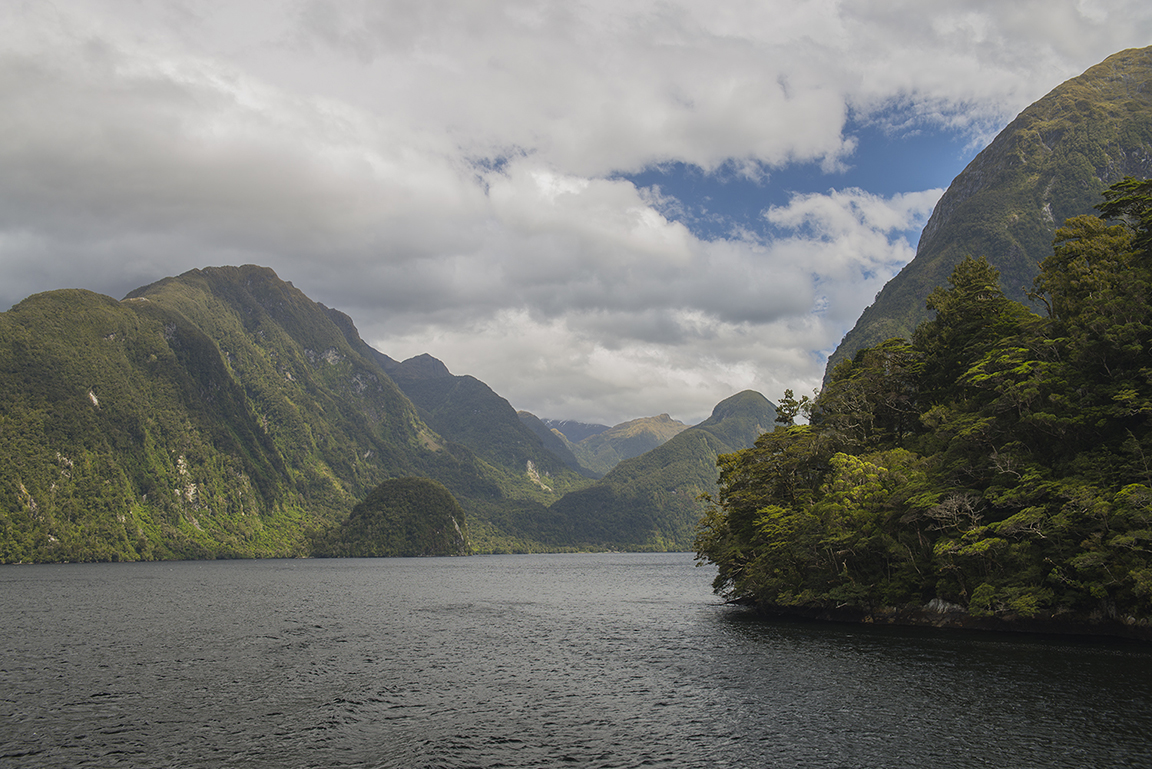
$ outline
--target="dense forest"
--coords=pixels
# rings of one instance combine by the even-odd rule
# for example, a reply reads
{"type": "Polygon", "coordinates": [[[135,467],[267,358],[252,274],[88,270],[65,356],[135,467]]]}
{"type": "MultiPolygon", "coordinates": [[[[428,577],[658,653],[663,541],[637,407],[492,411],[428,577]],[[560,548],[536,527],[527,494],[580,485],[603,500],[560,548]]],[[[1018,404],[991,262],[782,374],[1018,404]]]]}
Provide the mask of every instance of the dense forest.
{"type": "Polygon", "coordinates": [[[438,482],[427,478],[410,477],[386,480],[374,489],[365,500],[356,505],[349,516],[337,526],[316,536],[312,554],[321,557],[397,557],[467,555],[469,550],[464,526],[466,519],[464,511],[448,489],[438,482]]]}
{"type": "Polygon", "coordinates": [[[719,593],[770,611],[821,612],[876,620],[926,609],[979,621],[1109,623],[1147,635],[1152,615],[1152,182],[1127,179],[1106,190],[1099,216],[1071,217],[1056,233],[1052,253],[1041,264],[1030,299],[1047,309],[1042,316],[1003,295],[996,271],[983,259],[966,258],[926,301],[934,316],[919,326],[908,340],[896,338],[858,352],[836,366],[826,387],[811,399],[787,393],[777,407],[783,425],[762,436],[752,448],[721,456],[719,488],[697,532],[697,555],[720,568],[714,586],[719,593]]]}

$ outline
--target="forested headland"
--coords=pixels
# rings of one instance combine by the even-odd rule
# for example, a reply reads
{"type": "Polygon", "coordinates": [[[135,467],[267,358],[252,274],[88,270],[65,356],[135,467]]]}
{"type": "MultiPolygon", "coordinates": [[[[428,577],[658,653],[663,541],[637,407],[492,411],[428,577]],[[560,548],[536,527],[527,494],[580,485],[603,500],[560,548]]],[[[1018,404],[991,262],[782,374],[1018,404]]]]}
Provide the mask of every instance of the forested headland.
{"type": "Polygon", "coordinates": [[[719,488],[697,532],[697,555],[718,567],[717,593],[772,611],[851,619],[1040,628],[1071,627],[1152,638],[1152,182],[1128,179],[1107,189],[1098,216],[1076,216],[1057,230],[1052,252],[1041,264],[1030,297],[1046,310],[1040,315],[1003,295],[997,271],[983,259],[966,258],[926,301],[935,317],[921,324],[908,340],[896,338],[860,351],[837,366],[825,387],[811,399],[787,393],[777,410],[785,424],[760,437],[754,447],[721,456],[719,488]]]}

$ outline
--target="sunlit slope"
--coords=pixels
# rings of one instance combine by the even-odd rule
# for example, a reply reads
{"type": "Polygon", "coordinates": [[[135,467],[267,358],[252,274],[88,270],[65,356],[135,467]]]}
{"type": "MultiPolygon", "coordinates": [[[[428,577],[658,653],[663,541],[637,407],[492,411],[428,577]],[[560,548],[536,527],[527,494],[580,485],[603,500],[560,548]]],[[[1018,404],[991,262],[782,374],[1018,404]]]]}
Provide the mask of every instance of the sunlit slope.
{"type": "Polygon", "coordinates": [[[883,288],[830,358],[827,371],[856,351],[893,337],[908,337],[917,325],[928,318],[925,300],[935,286],[945,285],[953,269],[965,257],[985,257],[999,271],[1003,290],[1010,299],[1026,302],[1041,260],[1050,254],[1055,228],[1072,216],[1093,212],[1103,189],[1126,176],[1152,177],[1152,47],[1122,51],[1061,85],[1022,112],[955,179],[937,205],[922,234],[915,258],[883,288]]]}
{"type": "Polygon", "coordinates": [[[639,456],[658,447],[686,429],[688,425],[671,419],[667,413],[658,416],[642,418],[623,423],[584,439],[574,445],[574,452],[580,464],[601,477],[624,460],[639,456]]]}
{"type": "Polygon", "coordinates": [[[591,488],[570,493],[550,508],[570,526],[572,539],[589,545],[652,550],[691,550],[695,528],[705,507],[698,495],[714,491],[718,473],[716,462],[718,455],[751,446],[759,435],[775,425],[775,406],[755,391],[745,391],[720,402],[708,420],[682,431],[660,446],[640,456],[622,461],[591,488]]]}

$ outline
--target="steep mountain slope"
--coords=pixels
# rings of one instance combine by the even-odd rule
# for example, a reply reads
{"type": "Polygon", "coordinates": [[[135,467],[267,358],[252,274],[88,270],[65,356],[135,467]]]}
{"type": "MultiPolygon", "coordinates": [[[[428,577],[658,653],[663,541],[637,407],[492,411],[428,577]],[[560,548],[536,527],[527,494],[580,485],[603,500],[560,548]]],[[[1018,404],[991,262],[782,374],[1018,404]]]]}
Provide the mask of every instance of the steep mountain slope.
{"type": "Polygon", "coordinates": [[[487,462],[512,474],[527,474],[535,479],[542,493],[538,498],[546,504],[554,501],[567,491],[587,485],[587,480],[567,467],[559,457],[545,447],[539,437],[526,427],[511,405],[484,383],[473,377],[452,375],[444,363],[425,353],[389,367],[389,375],[414,404],[425,423],[447,439],[464,445],[487,462]]]}
{"type": "Polygon", "coordinates": [[[745,391],[720,402],[708,420],[682,431],[660,446],[640,456],[621,462],[592,487],[568,494],[549,509],[565,522],[574,541],[594,546],[621,547],[630,549],[673,550],[691,549],[695,528],[706,505],[697,498],[714,490],[718,475],[716,461],[719,454],[728,453],[751,446],[757,437],[775,425],[775,406],[757,392],[745,391]]]}
{"type": "Polygon", "coordinates": [[[51,292],[31,297],[0,317],[0,374],[4,401],[0,453],[0,494],[5,498],[2,560],[71,560],[272,555],[304,553],[306,531],[338,515],[389,473],[406,469],[404,461],[421,442],[434,439],[396,388],[334,343],[343,338],[309,322],[297,292],[257,271],[242,273],[198,273],[141,290],[123,302],[84,291],[51,292]],[[271,313],[293,323],[307,347],[293,339],[271,313]]]}
{"type": "Polygon", "coordinates": [[[1009,298],[1025,303],[1040,261],[1050,253],[1055,229],[1071,216],[1093,212],[1103,189],[1126,176],[1152,177],[1152,47],[1122,51],[1061,85],[1022,112],[957,176],[937,205],[922,234],[915,258],[883,288],[830,358],[827,371],[856,351],[893,337],[908,337],[916,326],[928,317],[924,301],[933,288],[944,285],[956,265],[966,256],[985,257],[1000,273],[1002,287],[1009,298]]]}
{"type": "Polygon", "coordinates": [[[586,477],[593,478],[599,478],[602,474],[593,472],[581,465],[573,450],[574,446],[563,434],[548,427],[545,422],[529,412],[520,410],[517,415],[523,426],[533,433],[541,442],[546,449],[555,455],[570,469],[586,477]]]}
{"type": "Polygon", "coordinates": [[[266,268],[250,266],[199,269],[140,288],[121,301],[82,290],[55,291],[31,297],[0,316],[0,561],[284,556],[309,553],[311,535],[331,527],[383,480],[406,476],[430,477],[442,483],[459,500],[482,549],[539,549],[560,547],[563,531],[543,503],[560,495],[543,491],[541,475],[497,467],[427,427],[411,402],[378,365],[348,319],[315,303],[266,268]]]}

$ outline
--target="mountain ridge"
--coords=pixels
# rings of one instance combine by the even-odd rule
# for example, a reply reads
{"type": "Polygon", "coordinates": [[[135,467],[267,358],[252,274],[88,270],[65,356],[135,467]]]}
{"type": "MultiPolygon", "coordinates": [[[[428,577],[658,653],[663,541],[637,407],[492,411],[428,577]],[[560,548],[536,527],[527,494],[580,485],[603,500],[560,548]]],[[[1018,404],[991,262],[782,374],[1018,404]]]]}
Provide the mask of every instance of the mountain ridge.
{"type": "Polygon", "coordinates": [[[747,390],[720,401],[708,419],[679,433],[655,449],[619,463],[593,486],[569,493],[549,508],[568,521],[578,541],[604,545],[612,533],[632,549],[691,550],[696,527],[707,505],[699,496],[714,491],[719,474],[716,461],[720,455],[752,446],[758,436],[774,427],[776,413],[774,404],[755,391],[747,390]]]}
{"type": "Polygon", "coordinates": [[[398,363],[362,341],[350,316],[315,302],[266,267],[207,267],[156,281],[116,299],[77,288],[35,294],[0,315],[0,562],[303,556],[323,552],[323,543],[361,553],[511,552],[668,547],[672,539],[592,537],[556,503],[592,483],[564,466],[507,402],[474,377],[455,375],[428,354],[398,363]],[[349,513],[388,481],[420,478],[419,504],[378,510],[407,510],[410,515],[440,515],[450,528],[397,520],[392,513],[366,513],[352,522],[349,513]],[[387,530],[428,538],[396,550],[363,539],[387,530]],[[460,516],[435,500],[442,486],[464,511],[460,516]],[[385,365],[400,372],[396,381],[384,371],[385,365]]]}
{"type": "Polygon", "coordinates": [[[828,359],[825,381],[835,365],[860,350],[894,337],[908,338],[915,326],[930,316],[924,302],[934,287],[945,285],[952,270],[965,256],[985,257],[999,270],[1003,289],[1009,298],[1031,305],[1028,295],[1040,263],[1050,251],[1056,227],[1074,215],[1094,213],[1103,189],[1126,176],[1152,177],[1152,47],[1121,51],[1062,84],[1022,111],[955,179],[938,202],[921,235],[915,258],[884,286],[828,359]]]}

